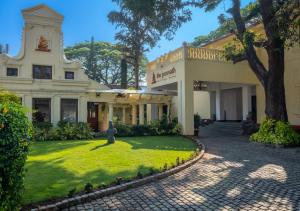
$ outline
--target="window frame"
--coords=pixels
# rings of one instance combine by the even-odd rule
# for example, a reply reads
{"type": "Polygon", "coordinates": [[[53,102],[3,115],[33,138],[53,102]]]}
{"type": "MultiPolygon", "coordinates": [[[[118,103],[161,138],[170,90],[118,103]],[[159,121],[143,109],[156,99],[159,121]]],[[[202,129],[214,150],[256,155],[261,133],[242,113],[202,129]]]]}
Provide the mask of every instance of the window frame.
{"type": "MultiPolygon", "coordinates": [[[[33,97],[32,100],[32,109],[36,110],[35,106],[36,104],[36,102],[34,101],[39,100],[48,100],[48,104],[49,108],[48,110],[49,114],[49,121],[45,121],[51,123],[52,123],[52,100],[51,98],[47,98],[33,97]]],[[[36,122],[39,123],[41,122],[36,122]]]]}
{"type": "Polygon", "coordinates": [[[7,67],[6,70],[6,76],[9,77],[18,77],[19,75],[19,69],[16,67],[7,67]],[[16,70],[16,75],[8,75],[8,70],[10,69],[10,70],[12,69],[16,70]]]}
{"type": "Polygon", "coordinates": [[[65,71],[65,80],[75,80],[75,72],[73,71],[65,71]],[[69,74],[72,73],[73,75],[73,77],[71,78],[67,78],[67,74],[69,74]]]}
{"type": "Polygon", "coordinates": [[[33,79],[42,80],[52,80],[53,66],[49,65],[45,65],[33,64],[32,67],[32,75],[33,79]],[[40,77],[38,77],[37,76],[38,74],[35,73],[35,67],[42,67],[46,68],[44,69],[45,71],[47,67],[48,68],[50,68],[50,76],[51,77],[47,78],[45,76],[48,75],[44,73],[46,72],[42,73],[41,74],[41,70],[38,71],[40,71],[39,75],[40,77]],[[44,76],[45,77],[41,77],[42,76],[44,76]]]}
{"type": "Polygon", "coordinates": [[[60,121],[66,121],[64,120],[63,119],[63,115],[64,111],[63,106],[63,101],[76,101],[77,106],[76,107],[76,118],[75,123],[78,123],[79,121],[79,111],[78,106],[79,108],[79,100],[75,98],[61,98],[60,101],[60,121]]]}

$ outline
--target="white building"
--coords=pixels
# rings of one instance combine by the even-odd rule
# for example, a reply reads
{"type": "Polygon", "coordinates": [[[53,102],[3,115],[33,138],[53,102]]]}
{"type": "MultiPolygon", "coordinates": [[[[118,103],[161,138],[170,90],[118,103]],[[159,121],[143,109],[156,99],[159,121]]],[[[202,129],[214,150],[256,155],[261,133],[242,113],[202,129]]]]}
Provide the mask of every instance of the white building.
{"type": "Polygon", "coordinates": [[[127,124],[143,124],[151,118],[147,118],[146,111],[146,104],[151,103],[159,104],[160,111],[155,118],[161,118],[163,111],[163,105],[170,105],[171,98],[163,93],[155,92],[115,90],[111,90],[106,86],[89,79],[82,69],[80,64],[76,62],[67,60],[64,55],[63,44],[63,35],[61,28],[64,17],[45,5],[39,5],[35,7],[23,10],[22,12],[25,23],[22,38],[22,46],[19,55],[14,57],[4,54],[0,54],[0,88],[13,92],[22,99],[22,104],[33,111],[28,111],[28,117],[34,121],[58,123],[59,121],[64,120],[75,122],[88,122],[96,130],[106,130],[108,121],[116,117],[120,121],[127,124]]]}

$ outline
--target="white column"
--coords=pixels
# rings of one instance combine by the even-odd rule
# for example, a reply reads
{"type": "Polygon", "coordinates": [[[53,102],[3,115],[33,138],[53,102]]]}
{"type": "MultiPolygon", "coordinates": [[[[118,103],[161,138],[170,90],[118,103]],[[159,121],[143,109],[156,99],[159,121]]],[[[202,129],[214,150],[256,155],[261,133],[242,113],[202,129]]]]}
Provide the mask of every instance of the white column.
{"type": "Polygon", "coordinates": [[[24,103],[23,103],[24,105],[28,110],[26,114],[29,120],[32,121],[32,97],[29,95],[25,95],[24,98],[24,103]]]}
{"type": "Polygon", "coordinates": [[[158,107],[158,117],[160,121],[163,117],[163,104],[159,104],[158,107]]]}
{"type": "Polygon", "coordinates": [[[216,91],[216,101],[215,99],[216,105],[216,120],[221,120],[221,91],[222,90],[218,89],[216,91]]]}
{"type": "Polygon", "coordinates": [[[78,121],[81,122],[87,122],[87,99],[85,97],[81,97],[79,98],[78,107],[78,121]]]}
{"type": "MultiPolygon", "coordinates": [[[[191,79],[185,78],[185,81],[181,81],[179,82],[178,91],[178,120],[179,122],[182,126],[183,131],[183,135],[193,135],[194,133],[194,102],[193,83],[193,79],[191,79]]],[[[185,76],[188,77],[188,75],[185,76]]]]}
{"type": "Polygon", "coordinates": [[[246,120],[247,118],[248,113],[251,111],[251,86],[248,86],[246,85],[242,87],[242,97],[243,113],[243,120],[246,120]]]}
{"type": "Polygon", "coordinates": [[[137,123],[137,107],[134,103],[132,106],[132,125],[136,125],[137,123]]]}
{"type": "Polygon", "coordinates": [[[170,121],[171,120],[170,115],[170,111],[171,105],[169,102],[167,105],[167,120],[170,121]]]}
{"type": "Polygon", "coordinates": [[[52,115],[51,116],[52,122],[55,126],[61,119],[60,120],[61,112],[61,100],[60,96],[54,96],[52,99],[52,104],[51,102],[52,106],[51,111],[52,115]]]}
{"type": "Polygon", "coordinates": [[[109,118],[108,119],[109,121],[113,121],[113,104],[111,103],[109,103],[109,111],[108,116],[109,118]]]}
{"type": "Polygon", "coordinates": [[[139,104],[139,123],[140,125],[144,125],[144,104],[139,104]]]}
{"type": "Polygon", "coordinates": [[[147,104],[147,123],[150,123],[152,120],[152,105],[151,104],[147,104]]]}
{"type": "Polygon", "coordinates": [[[125,124],[126,124],[126,108],[127,107],[123,106],[122,111],[122,123],[125,124]]]}

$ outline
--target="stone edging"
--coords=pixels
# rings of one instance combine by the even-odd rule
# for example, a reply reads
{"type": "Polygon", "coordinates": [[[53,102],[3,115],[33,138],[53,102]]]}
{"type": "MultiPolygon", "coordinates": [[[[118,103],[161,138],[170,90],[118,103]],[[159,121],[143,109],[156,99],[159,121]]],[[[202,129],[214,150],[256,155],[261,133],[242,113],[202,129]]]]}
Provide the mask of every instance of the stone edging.
{"type": "Polygon", "coordinates": [[[201,149],[200,153],[196,157],[191,160],[188,161],[183,164],[176,167],[163,172],[140,179],[139,179],[132,181],[126,183],[101,190],[97,190],[91,193],[81,195],[73,197],[74,198],[68,198],[53,204],[48,205],[40,206],[32,210],[59,210],[82,203],[88,202],[93,200],[99,198],[123,191],[143,185],[158,180],[162,179],[179,172],[189,167],[194,164],[203,157],[203,156],[205,152],[205,147],[200,141],[195,138],[191,137],[186,137],[196,142],[196,143],[201,149]]]}

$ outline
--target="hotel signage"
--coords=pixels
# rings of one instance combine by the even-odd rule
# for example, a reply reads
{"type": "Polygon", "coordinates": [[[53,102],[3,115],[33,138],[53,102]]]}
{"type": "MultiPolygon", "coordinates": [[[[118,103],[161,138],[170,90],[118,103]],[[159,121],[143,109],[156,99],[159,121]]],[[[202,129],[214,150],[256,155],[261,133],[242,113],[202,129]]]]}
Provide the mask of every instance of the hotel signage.
{"type": "Polygon", "coordinates": [[[151,83],[154,84],[160,81],[165,80],[172,78],[176,76],[176,70],[173,66],[173,68],[165,71],[157,71],[153,72],[152,77],[151,83]]]}

